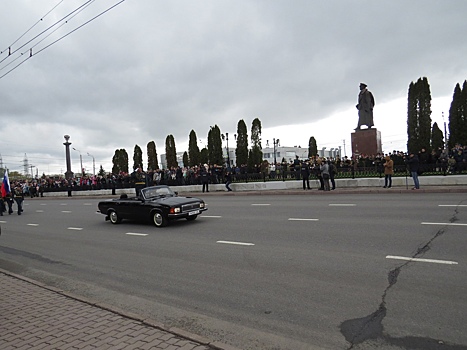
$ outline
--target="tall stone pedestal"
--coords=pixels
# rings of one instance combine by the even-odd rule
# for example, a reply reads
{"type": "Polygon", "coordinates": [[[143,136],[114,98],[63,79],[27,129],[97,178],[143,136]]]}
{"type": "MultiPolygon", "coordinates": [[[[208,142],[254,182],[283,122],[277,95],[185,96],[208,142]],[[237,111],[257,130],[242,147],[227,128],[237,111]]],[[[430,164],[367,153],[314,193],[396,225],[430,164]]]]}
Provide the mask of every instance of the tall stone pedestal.
{"type": "Polygon", "coordinates": [[[351,134],[352,154],[354,157],[356,154],[361,155],[363,154],[368,155],[375,155],[378,153],[382,153],[381,133],[377,129],[373,128],[371,129],[363,129],[356,131],[351,134]]]}

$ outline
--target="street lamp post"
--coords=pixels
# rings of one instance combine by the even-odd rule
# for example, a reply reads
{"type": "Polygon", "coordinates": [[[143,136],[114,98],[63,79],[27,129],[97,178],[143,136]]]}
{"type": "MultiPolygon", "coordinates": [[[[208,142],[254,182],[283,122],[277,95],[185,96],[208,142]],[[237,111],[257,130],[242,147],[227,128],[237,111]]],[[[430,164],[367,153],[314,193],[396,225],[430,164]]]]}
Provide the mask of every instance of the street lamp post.
{"type": "Polygon", "coordinates": [[[228,166],[230,169],[230,155],[228,143],[228,133],[226,133],[226,137],[227,149],[227,158],[228,166]]]}
{"type": "Polygon", "coordinates": [[[444,126],[444,149],[447,150],[448,148],[448,143],[447,134],[446,123],[444,117],[444,112],[443,110],[442,115],[444,126]]]}
{"type": "Polygon", "coordinates": [[[93,155],[91,155],[88,151],[87,155],[91,157],[92,157],[93,161],[93,176],[95,176],[95,159],[93,155]]]}
{"type": "Polygon", "coordinates": [[[72,144],[69,142],[70,136],[68,135],[64,135],[66,142],[62,144],[65,145],[66,153],[66,166],[67,170],[65,174],[65,177],[67,180],[73,177],[73,173],[71,170],[71,159],[69,150],[69,146],[72,144]]]}
{"type": "Polygon", "coordinates": [[[80,162],[81,170],[81,174],[84,175],[83,166],[82,159],[82,155],[80,151],[78,149],[74,148],[72,149],[78,152],[79,152],[80,156],[80,162]]]}
{"type": "Polygon", "coordinates": [[[274,158],[274,162],[275,166],[277,164],[276,155],[276,146],[278,146],[280,141],[279,139],[275,140],[277,139],[273,138],[273,144],[274,158]]]}

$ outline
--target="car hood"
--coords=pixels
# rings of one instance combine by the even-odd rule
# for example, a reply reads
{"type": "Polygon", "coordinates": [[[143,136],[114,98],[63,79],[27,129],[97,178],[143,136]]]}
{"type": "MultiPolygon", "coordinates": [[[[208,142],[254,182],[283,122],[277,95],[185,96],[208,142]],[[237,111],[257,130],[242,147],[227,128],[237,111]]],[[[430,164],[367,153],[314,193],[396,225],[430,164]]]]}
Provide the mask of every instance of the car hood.
{"type": "Polygon", "coordinates": [[[161,198],[157,198],[151,201],[159,203],[164,205],[173,206],[184,204],[201,202],[201,200],[197,198],[191,197],[165,197],[161,198]]]}

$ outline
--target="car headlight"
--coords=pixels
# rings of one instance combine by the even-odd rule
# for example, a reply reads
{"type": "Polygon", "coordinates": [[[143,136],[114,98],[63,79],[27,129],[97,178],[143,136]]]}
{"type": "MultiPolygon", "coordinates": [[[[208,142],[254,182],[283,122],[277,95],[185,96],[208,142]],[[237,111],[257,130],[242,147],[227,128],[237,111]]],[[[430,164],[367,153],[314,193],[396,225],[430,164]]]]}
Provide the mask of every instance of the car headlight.
{"type": "Polygon", "coordinates": [[[204,208],[205,207],[205,203],[203,202],[200,203],[200,208],[204,208]]]}
{"type": "Polygon", "coordinates": [[[174,208],[171,208],[170,211],[171,214],[178,213],[180,213],[180,208],[178,207],[174,208]]]}

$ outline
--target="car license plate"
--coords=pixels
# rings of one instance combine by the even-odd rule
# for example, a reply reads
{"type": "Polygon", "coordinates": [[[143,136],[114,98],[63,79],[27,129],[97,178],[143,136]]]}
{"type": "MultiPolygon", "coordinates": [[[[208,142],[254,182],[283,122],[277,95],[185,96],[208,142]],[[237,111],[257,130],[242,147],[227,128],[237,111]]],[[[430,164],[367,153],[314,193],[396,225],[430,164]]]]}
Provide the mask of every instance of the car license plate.
{"type": "Polygon", "coordinates": [[[192,211],[188,213],[189,216],[196,215],[200,213],[200,211],[198,210],[194,210],[196,211],[192,211]]]}

